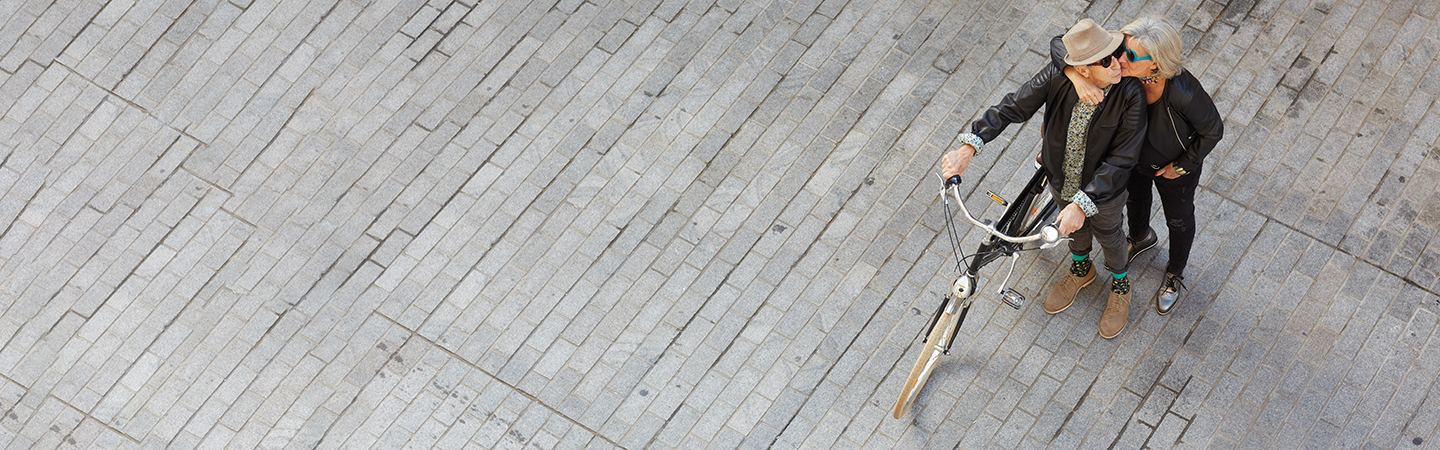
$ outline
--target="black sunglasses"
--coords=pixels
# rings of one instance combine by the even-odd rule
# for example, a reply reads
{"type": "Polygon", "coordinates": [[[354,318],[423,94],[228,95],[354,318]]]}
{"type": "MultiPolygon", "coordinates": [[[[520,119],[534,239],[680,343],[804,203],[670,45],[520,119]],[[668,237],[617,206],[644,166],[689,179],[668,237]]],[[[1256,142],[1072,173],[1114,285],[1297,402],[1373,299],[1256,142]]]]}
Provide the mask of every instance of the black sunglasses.
{"type": "Polygon", "coordinates": [[[1123,41],[1111,54],[1104,57],[1098,61],[1090,64],[1091,66],[1110,67],[1112,63],[1125,55],[1128,49],[1126,47],[1123,41]]]}

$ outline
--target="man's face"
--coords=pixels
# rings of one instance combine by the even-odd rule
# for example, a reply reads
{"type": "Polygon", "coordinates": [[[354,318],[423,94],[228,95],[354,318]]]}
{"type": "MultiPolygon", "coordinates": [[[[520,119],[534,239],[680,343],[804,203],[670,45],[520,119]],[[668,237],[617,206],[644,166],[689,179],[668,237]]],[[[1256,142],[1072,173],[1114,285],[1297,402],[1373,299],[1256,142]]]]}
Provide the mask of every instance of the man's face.
{"type": "Polygon", "coordinates": [[[1120,81],[1122,74],[1122,64],[1119,57],[1107,57],[1108,61],[1102,60],[1102,61],[1078,68],[1082,76],[1089,78],[1097,87],[1102,88],[1112,85],[1120,81]],[[1109,66],[1101,66],[1102,62],[1109,62],[1109,66]]]}

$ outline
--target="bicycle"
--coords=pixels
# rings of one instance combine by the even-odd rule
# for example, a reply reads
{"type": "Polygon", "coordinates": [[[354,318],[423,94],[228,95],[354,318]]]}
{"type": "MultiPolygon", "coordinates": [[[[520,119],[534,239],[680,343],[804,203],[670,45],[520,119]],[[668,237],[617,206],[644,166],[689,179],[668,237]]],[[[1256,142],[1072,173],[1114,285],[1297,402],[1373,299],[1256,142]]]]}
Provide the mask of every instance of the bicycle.
{"type": "MultiPolygon", "coordinates": [[[[892,411],[892,416],[899,420],[910,407],[933,370],[940,356],[947,355],[973,301],[978,287],[978,275],[980,270],[1001,257],[1010,257],[1010,267],[997,292],[1005,304],[1019,310],[1026,300],[1024,295],[1006,286],[1021,252],[1052,248],[1062,240],[1053,223],[1058,210],[1048,187],[1048,179],[1044,169],[1037,161],[1035,173],[1022,191],[1008,206],[998,222],[991,224],[982,222],[971,215],[959,193],[960,179],[958,175],[945,180],[941,196],[945,202],[946,228],[956,255],[957,268],[961,271],[924,330],[929,330],[923,341],[924,347],[909,376],[892,411]],[[986,231],[989,235],[980,245],[976,253],[960,258],[959,236],[946,194],[954,198],[961,211],[972,224],[986,231]],[[1027,244],[1040,241],[1038,247],[1027,248],[1027,244]],[[966,259],[971,259],[968,268],[962,267],[966,259]]],[[[1008,203],[992,192],[987,191],[988,197],[1004,205],[1008,203]]]]}

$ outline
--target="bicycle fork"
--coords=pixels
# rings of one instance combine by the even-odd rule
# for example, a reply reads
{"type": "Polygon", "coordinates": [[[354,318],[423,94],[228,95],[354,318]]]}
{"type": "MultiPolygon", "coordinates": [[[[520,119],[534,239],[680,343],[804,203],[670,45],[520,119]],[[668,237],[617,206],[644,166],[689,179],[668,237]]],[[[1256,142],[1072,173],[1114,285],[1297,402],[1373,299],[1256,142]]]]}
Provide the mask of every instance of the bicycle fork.
{"type": "MultiPolygon", "coordinates": [[[[947,342],[938,342],[936,348],[945,354],[949,355],[950,346],[964,321],[969,309],[970,304],[973,299],[973,290],[976,285],[976,276],[967,274],[960,277],[953,283],[951,292],[942,297],[942,301],[926,326],[923,330],[933,330],[943,313],[955,315],[958,308],[958,316],[950,333],[947,342]]],[[[928,341],[928,336],[922,333],[920,342],[924,343],[928,341]]]]}

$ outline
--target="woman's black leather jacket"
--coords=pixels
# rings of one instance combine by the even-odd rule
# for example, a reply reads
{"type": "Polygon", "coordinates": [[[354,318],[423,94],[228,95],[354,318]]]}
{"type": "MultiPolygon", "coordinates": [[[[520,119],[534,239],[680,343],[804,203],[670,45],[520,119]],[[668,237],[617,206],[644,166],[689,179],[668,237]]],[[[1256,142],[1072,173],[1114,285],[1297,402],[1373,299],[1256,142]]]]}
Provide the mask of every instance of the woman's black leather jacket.
{"type": "MultiPolygon", "coordinates": [[[[1146,128],[1144,94],[1139,81],[1133,78],[1125,78],[1113,86],[1092,117],[1086,136],[1086,150],[1080,186],[1093,202],[1100,203],[1116,198],[1126,190],[1129,174],[1136,163],[1146,128]]],[[[1010,124],[1027,121],[1043,106],[1045,110],[1041,159],[1054,187],[1063,186],[1065,149],[1069,122],[1078,98],[1073,84],[1056,68],[1049,65],[1033,78],[986,111],[972,123],[972,132],[986,142],[993,140],[1010,124]]]]}
{"type": "Polygon", "coordinates": [[[1201,168],[1204,159],[1216,146],[1223,136],[1223,121],[1211,98],[1198,81],[1187,69],[1167,81],[1164,92],[1158,101],[1148,106],[1151,110],[1148,141],[1153,152],[1141,154],[1141,165],[1162,167],[1169,162],[1190,172],[1195,172],[1201,168]]]}

